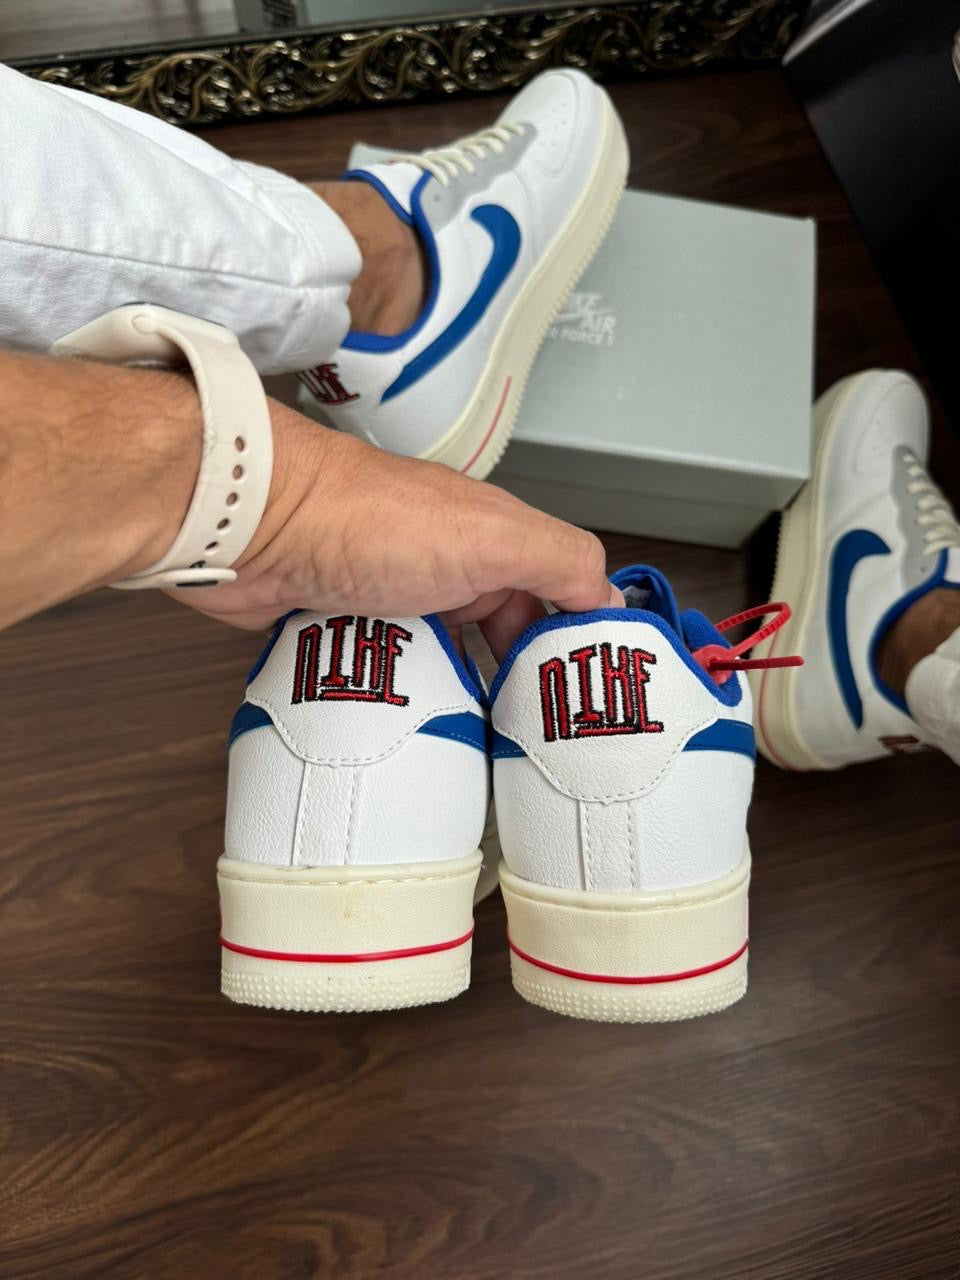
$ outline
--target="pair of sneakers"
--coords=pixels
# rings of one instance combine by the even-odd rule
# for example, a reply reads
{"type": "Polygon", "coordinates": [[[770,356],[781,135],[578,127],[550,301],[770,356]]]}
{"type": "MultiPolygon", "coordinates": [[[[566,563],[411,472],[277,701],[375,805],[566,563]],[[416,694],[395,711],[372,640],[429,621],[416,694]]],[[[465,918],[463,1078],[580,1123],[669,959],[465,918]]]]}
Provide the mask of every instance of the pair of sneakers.
{"type": "Polygon", "coordinates": [[[751,698],[739,655],[755,637],[732,648],[722,633],[760,610],[714,626],[697,610],[680,611],[668,581],[654,568],[636,565],[613,576],[627,604],[586,614],[555,613],[530,626],[511,647],[488,693],[474,664],[459,653],[438,618],[376,618],[296,612],[281,620],[252,674],[231,732],[226,850],[218,865],[222,912],[222,986],[238,1002],[292,1010],[349,1011],[392,1009],[449,999],[469,986],[474,894],[483,856],[480,845],[491,797],[495,793],[513,980],[521,997],[557,1012],[595,1020],[640,1022],[679,1019],[722,1009],[744,994],[747,971],[747,893],[751,865],[745,824],[755,766],[751,698]]]}
{"type": "MultiPolygon", "coordinates": [[[[700,613],[679,611],[669,585],[657,571],[639,566],[615,576],[628,607],[546,618],[517,639],[487,695],[475,666],[460,655],[437,618],[384,618],[296,613],[282,620],[254,671],[232,728],[225,854],[219,864],[224,992],[239,1002],[299,1010],[374,1010],[449,999],[468,986],[475,896],[485,822],[495,790],[514,982],[523,997],[554,1010],[596,1019],[663,1020],[718,1010],[740,997],[746,985],[746,901],[749,867],[745,819],[752,784],[754,749],[749,690],[736,671],[738,656],[700,613]]],[[[417,234],[427,264],[428,296],[416,324],[399,336],[351,332],[333,361],[302,374],[304,402],[330,423],[392,451],[438,460],[478,478],[487,475],[506,443],[528,370],[548,325],[609,226],[626,179],[627,153],[623,130],[607,95],[580,72],[564,70],[541,74],[516,97],[490,129],[450,147],[347,173],[345,180],[368,183],[417,234]]]]}
{"type": "Polygon", "coordinates": [[[926,469],[929,423],[924,393],[907,373],[878,370],[844,379],[815,406],[813,475],[783,519],[773,595],[797,602],[733,648],[723,635],[764,611],[752,611],[714,627],[696,610],[679,611],[668,583],[656,570],[637,565],[613,575],[627,607],[547,617],[518,637],[487,695],[475,666],[453,647],[439,619],[379,620],[297,614],[282,620],[256,668],[232,731],[226,854],[221,861],[224,991],[235,1000],[303,1010],[391,1008],[454,996],[468,984],[473,894],[491,785],[496,795],[513,977],[521,996],[558,1012],[605,1020],[651,1021],[686,1017],[726,1007],[745,991],[749,857],[745,822],[754,772],[753,708],[760,750],[775,764],[792,769],[839,768],[894,751],[943,744],[917,723],[905,698],[884,682],[877,655],[898,618],[931,591],[960,589],[960,524],[926,469]],[[799,665],[790,649],[805,653],[804,670],[772,672],[771,667],[799,665]],[[737,668],[749,667],[754,697],[737,668]]]}

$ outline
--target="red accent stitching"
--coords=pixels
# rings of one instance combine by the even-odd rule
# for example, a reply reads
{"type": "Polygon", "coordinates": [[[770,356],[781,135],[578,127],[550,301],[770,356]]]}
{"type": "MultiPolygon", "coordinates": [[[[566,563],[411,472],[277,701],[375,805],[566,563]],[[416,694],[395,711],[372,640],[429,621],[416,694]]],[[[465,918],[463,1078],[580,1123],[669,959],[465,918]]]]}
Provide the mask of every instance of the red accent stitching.
{"type": "Polygon", "coordinates": [[[380,702],[384,698],[377,692],[349,690],[325,690],[320,700],[324,701],[335,700],[346,700],[380,702]]]}
{"type": "Polygon", "coordinates": [[[435,953],[456,948],[468,942],[475,932],[472,926],[469,931],[461,937],[449,941],[409,948],[379,952],[350,954],[332,953],[289,953],[249,947],[228,941],[221,935],[219,940],[222,947],[234,952],[258,958],[307,963],[353,963],[391,960],[435,953]]]}
{"type": "Polygon", "coordinates": [[[397,623],[350,614],[327,619],[325,632],[316,622],[300,630],[297,642],[292,703],[338,700],[382,703],[401,706],[409,705],[409,696],[396,693],[393,683],[397,662],[403,653],[400,642],[412,642],[413,635],[397,623]],[[330,632],[329,668],[322,678],[318,676],[321,653],[321,637],[330,632]],[[345,652],[347,626],[354,628],[352,654],[348,657],[345,652]]]}
{"type": "Polygon", "coordinates": [[[749,943],[748,938],[734,954],[720,961],[694,969],[671,974],[639,977],[602,975],[582,972],[555,965],[529,955],[516,946],[508,936],[508,945],[512,951],[522,959],[542,969],[564,976],[580,980],[610,984],[644,985],[686,980],[719,970],[732,964],[747,951],[749,943]]]}
{"type": "Polygon", "coordinates": [[[575,736],[579,738],[597,736],[606,736],[622,734],[636,735],[639,731],[634,723],[628,724],[618,724],[596,727],[579,727],[575,736]]]}
{"type": "Polygon", "coordinates": [[[488,430],[476,451],[469,461],[460,469],[462,473],[468,471],[477,459],[489,440],[496,426],[502,411],[508,391],[513,378],[509,375],[506,380],[498,407],[488,430]]]}
{"type": "Polygon", "coordinates": [[[539,669],[541,704],[545,741],[550,742],[570,736],[570,722],[567,697],[565,669],[562,659],[554,657],[540,664],[539,669]]]}
{"type": "Polygon", "coordinates": [[[339,405],[349,403],[359,398],[359,393],[350,393],[345,389],[336,372],[338,365],[333,363],[319,365],[313,369],[301,371],[296,376],[322,404],[339,405]]]}

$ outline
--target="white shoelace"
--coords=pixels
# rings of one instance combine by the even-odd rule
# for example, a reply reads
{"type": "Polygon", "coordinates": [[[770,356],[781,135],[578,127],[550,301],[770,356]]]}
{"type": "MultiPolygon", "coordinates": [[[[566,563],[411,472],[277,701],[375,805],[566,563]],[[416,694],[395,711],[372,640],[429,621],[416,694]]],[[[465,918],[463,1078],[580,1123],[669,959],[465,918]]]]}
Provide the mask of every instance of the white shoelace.
{"type": "Polygon", "coordinates": [[[525,129],[522,124],[507,123],[497,125],[462,139],[449,147],[431,150],[421,153],[402,154],[395,157],[396,161],[412,163],[429,172],[445,187],[465,173],[472,175],[476,170],[476,160],[482,161],[490,155],[502,156],[512,136],[523,136],[525,129]]]}
{"type": "Polygon", "coordinates": [[[940,488],[936,485],[920,462],[912,454],[907,463],[907,492],[914,496],[918,525],[923,526],[923,534],[925,543],[924,554],[931,554],[953,547],[960,547],[960,526],[949,502],[940,488]]]}

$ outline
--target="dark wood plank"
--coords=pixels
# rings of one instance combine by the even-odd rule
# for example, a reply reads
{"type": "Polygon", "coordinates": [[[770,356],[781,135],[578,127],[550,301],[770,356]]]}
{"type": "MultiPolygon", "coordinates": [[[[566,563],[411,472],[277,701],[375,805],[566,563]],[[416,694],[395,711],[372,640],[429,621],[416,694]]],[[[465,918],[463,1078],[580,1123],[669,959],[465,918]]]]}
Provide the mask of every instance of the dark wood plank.
{"type": "MultiPolygon", "coordinates": [[[[956,1224],[960,1030],[956,771],[940,756],[905,758],[828,775],[790,776],[760,764],[750,826],[756,861],[751,993],[730,1013],[681,1026],[630,1028],[578,1024],[533,1010],[511,993],[499,902],[479,908],[474,987],[458,1002],[397,1015],[316,1018],[244,1010],[218,998],[214,862],[221,845],[225,729],[261,637],[230,631],[163,600],[101,592],[0,634],[4,729],[0,742],[0,1274],[13,1280],[366,1277],[400,1280],[551,1280],[584,1275],[626,1280],[953,1280],[960,1272],[956,1224]]],[[[822,385],[865,364],[916,364],[826,166],[777,72],[755,72],[619,86],[614,92],[630,130],[637,186],[820,218],[819,378],[822,385]]],[[[460,135],[488,119],[490,101],[478,100],[210,131],[227,150],[312,180],[337,173],[353,136],[410,148],[460,135]]],[[[746,603],[749,565],[745,554],[609,536],[611,564],[648,559],[675,577],[684,600],[718,616],[746,603]]],[[[940,429],[936,447],[948,485],[960,478],[954,442],[940,429]]]]}

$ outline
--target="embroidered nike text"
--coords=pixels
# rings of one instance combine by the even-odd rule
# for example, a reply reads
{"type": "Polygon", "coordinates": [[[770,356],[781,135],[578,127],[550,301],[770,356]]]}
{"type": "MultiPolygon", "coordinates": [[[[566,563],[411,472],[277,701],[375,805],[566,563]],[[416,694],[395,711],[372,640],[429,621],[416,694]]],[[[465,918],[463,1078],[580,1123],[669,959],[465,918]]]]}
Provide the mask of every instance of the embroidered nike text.
{"type": "Polygon", "coordinates": [[[353,615],[343,615],[327,619],[325,628],[316,622],[301,629],[298,633],[291,704],[329,700],[376,702],[399,706],[407,706],[410,698],[396,692],[395,685],[397,663],[413,638],[409,631],[395,623],[353,615]]]}
{"type": "Polygon", "coordinates": [[[297,375],[299,379],[321,404],[340,405],[352,402],[360,398],[359,393],[351,393],[343,385],[337,373],[337,364],[320,364],[314,369],[303,371],[297,375]]]}
{"type": "Polygon", "coordinates": [[[624,734],[661,733],[664,727],[662,722],[651,718],[647,704],[646,687],[651,677],[648,667],[655,665],[656,656],[643,649],[600,643],[570,651],[566,658],[553,657],[539,665],[539,688],[545,741],[624,734]]]}

